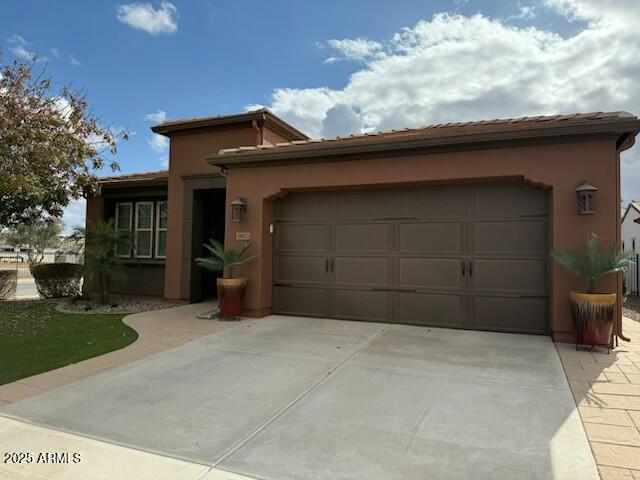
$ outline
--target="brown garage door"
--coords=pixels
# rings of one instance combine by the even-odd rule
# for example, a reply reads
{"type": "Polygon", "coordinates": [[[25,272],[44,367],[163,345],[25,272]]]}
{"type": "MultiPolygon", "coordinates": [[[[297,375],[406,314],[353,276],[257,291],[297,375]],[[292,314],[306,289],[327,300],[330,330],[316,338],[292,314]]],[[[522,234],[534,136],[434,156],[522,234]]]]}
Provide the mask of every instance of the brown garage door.
{"type": "Polygon", "coordinates": [[[521,183],[488,183],[484,184],[394,189],[291,193],[276,202],[275,217],[273,309],[277,313],[460,328],[536,333],[547,332],[547,200],[547,192],[521,183]]]}

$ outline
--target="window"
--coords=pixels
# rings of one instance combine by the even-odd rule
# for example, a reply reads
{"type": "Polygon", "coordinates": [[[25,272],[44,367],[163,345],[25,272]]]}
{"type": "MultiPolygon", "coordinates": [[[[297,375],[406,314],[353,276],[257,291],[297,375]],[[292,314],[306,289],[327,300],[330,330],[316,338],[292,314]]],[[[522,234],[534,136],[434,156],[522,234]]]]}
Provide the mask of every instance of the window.
{"type": "Polygon", "coordinates": [[[167,230],[167,202],[158,202],[156,205],[156,228],[155,251],[155,256],[158,258],[166,258],[167,230]]]}
{"type": "MultiPolygon", "coordinates": [[[[132,227],[132,215],[133,203],[118,203],[116,206],[116,218],[115,222],[117,232],[130,232],[132,227]]],[[[117,252],[120,257],[127,258],[131,256],[131,251],[129,246],[126,242],[118,245],[117,252]]]]}
{"type": "Polygon", "coordinates": [[[153,232],[153,202],[137,202],[135,210],[135,256],[139,258],[152,258],[152,244],[153,240],[152,236],[153,232]]]}

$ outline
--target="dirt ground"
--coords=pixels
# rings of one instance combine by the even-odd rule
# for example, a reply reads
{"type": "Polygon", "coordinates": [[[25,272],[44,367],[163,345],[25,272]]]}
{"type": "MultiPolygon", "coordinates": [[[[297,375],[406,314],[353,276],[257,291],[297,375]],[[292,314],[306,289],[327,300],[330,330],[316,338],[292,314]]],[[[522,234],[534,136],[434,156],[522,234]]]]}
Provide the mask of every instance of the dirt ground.
{"type": "Polygon", "coordinates": [[[629,295],[623,305],[623,316],[634,320],[640,322],[640,296],[633,296],[629,295]]]}

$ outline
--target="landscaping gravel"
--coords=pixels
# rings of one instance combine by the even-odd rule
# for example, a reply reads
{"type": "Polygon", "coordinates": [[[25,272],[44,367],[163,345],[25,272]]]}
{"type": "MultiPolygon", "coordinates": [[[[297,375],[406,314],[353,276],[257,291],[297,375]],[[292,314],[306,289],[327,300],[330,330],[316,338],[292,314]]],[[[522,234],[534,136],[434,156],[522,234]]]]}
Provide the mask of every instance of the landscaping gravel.
{"type": "Polygon", "coordinates": [[[72,313],[98,314],[113,313],[134,313],[164,309],[174,307],[179,305],[179,303],[167,301],[159,298],[135,297],[121,297],[113,295],[109,304],[102,304],[98,302],[86,300],[76,300],[75,302],[70,299],[60,302],[57,307],[57,311],[72,313]]]}
{"type": "Polygon", "coordinates": [[[640,297],[636,296],[628,296],[626,300],[623,305],[622,314],[626,317],[636,321],[640,322],[640,297]]]}

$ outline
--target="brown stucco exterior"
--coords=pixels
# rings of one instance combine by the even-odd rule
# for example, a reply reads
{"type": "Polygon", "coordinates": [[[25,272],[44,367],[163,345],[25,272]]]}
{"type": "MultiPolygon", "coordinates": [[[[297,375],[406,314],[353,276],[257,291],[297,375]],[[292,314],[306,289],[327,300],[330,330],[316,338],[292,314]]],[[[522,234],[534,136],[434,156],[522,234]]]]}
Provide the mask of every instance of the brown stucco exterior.
{"type": "MultiPolygon", "coordinates": [[[[492,180],[521,178],[532,184],[550,188],[551,202],[551,249],[581,249],[588,232],[596,232],[604,243],[615,242],[619,245],[619,164],[615,138],[598,141],[460,151],[453,152],[287,165],[253,167],[230,169],[227,178],[227,206],[231,199],[239,196],[247,198],[248,209],[245,221],[241,224],[227,223],[226,242],[234,246],[236,231],[251,231],[255,249],[260,255],[260,259],[242,268],[249,280],[246,302],[247,313],[256,316],[268,314],[271,308],[272,246],[270,225],[273,221],[273,200],[292,190],[410,185],[455,182],[474,182],[492,180]],[[586,178],[598,187],[598,213],[594,215],[577,215],[575,189],[586,178]]],[[[572,289],[582,289],[585,285],[575,276],[550,261],[550,308],[551,330],[556,340],[573,341],[573,334],[568,293],[572,289]]],[[[620,286],[613,276],[603,281],[602,288],[620,293],[620,286]]]]}
{"type": "MultiPolygon", "coordinates": [[[[624,127],[572,126],[562,135],[549,128],[528,128],[515,121],[517,136],[492,130],[495,121],[482,124],[483,142],[473,135],[473,128],[463,124],[464,135],[444,141],[437,131],[429,131],[429,139],[408,139],[406,148],[367,148],[383,136],[370,140],[363,135],[354,142],[335,142],[348,145],[342,152],[329,143],[310,141],[280,120],[252,114],[176,122],[156,126],[153,131],[170,136],[170,160],[167,184],[169,229],[167,257],[164,275],[164,296],[169,299],[193,300],[194,236],[199,219],[194,219],[194,194],[197,190],[226,188],[225,220],[225,244],[230,247],[238,246],[237,233],[249,233],[258,259],[242,267],[241,271],[249,280],[244,312],[251,316],[263,316],[272,312],[273,202],[291,191],[394,187],[496,181],[523,181],[549,192],[549,248],[581,250],[588,232],[595,232],[604,244],[620,243],[620,150],[630,146],[639,127],[634,116],[624,127]],[[577,215],[575,188],[585,180],[597,187],[597,214],[577,215]],[[237,197],[246,198],[248,208],[242,223],[231,223],[230,202],[237,197]],[[326,144],[331,149],[321,153],[326,144]]],[[[549,308],[550,332],[556,341],[574,341],[568,293],[572,289],[584,289],[584,282],[549,259],[549,308]]],[[[88,220],[105,216],[104,199],[99,196],[89,199],[87,210],[88,220]]],[[[601,283],[602,289],[622,295],[621,277],[610,276],[601,283]]],[[[392,134],[390,140],[404,142],[400,135],[392,134]]],[[[608,114],[598,120],[604,122],[615,115],[608,114]]],[[[618,304],[618,320],[621,316],[621,304],[618,304]]]]}

